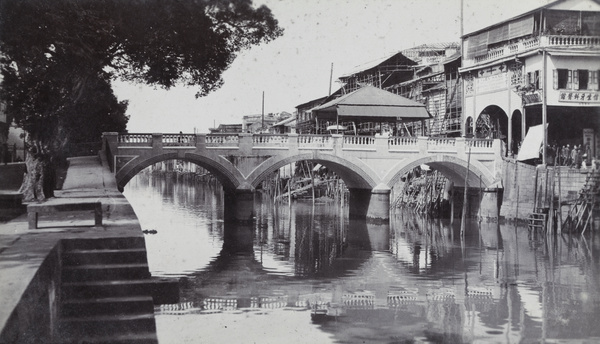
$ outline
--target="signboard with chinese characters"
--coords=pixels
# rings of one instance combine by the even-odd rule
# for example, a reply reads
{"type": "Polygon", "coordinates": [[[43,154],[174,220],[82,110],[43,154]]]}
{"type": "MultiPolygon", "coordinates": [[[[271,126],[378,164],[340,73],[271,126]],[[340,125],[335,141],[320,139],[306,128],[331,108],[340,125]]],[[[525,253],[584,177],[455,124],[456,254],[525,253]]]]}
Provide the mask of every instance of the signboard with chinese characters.
{"type": "Polygon", "coordinates": [[[596,91],[570,91],[560,91],[559,96],[559,102],[572,102],[590,104],[600,104],[600,92],[596,91]]]}

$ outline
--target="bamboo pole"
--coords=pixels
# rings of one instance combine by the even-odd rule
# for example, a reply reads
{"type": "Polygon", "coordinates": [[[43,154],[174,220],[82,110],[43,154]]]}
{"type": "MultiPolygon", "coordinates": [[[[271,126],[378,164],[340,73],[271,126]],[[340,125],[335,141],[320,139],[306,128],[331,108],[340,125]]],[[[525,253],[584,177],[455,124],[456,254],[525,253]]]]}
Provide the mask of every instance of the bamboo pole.
{"type": "Polygon", "coordinates": [[[537,187],[538,180],[538,176],[539,172],[537,168],[536,169],[534,183],[534,197],[533,212],[535,213],[537,209],[537,197],[538,185],[537,187]]]}
{"type": "Polygon", "coordinates": [[[554,200],[555,186],[556,166],[553,169],[551,186],[550,201],[550,207],[549,211],[550,221],[549,226],[547,230],[547,234],[549,234],[554,231],[554,200]]]}
{"type": "Polygon", "coordinates": [[[478,217],[478,221],[481,222],[481,212],[482,194],[482,182],[481,173],[479,176],[479,200],[478,217]]]}
{"type": "Polygon", "coordinates": [[[516,226],[518,222],[518,218],[519,202],[519,187],[517,184],[516,189],[516,202],[515,219],[515,226],[516,226]]]}
{"type": "Polygon", "coordinates": [[[561,191],[562,193],[561,186],[561,174],[559,170],[558,173],[558,198],[559,196],[558,203],[558,226],[557,230],[560,235],[562,232],[562,198],[561,191]]]}

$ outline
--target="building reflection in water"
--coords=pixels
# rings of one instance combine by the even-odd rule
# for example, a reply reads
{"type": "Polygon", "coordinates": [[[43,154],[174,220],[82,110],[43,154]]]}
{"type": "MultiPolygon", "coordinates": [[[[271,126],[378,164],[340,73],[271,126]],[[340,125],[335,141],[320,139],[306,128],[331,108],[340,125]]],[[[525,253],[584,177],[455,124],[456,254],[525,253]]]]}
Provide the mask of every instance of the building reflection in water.
{"type": "MultiPolygon", "coordinates": [[[[313,205],[307,202],[273,204],[272,199],[257,199],[255,204],[256,220],[250,225],[229,225],[222,222],[222,195],[218,187],[211,188],[148,176],[134,178],[125,191],[144,227],[157,226],[158,234],[146,237],[150,264],[154,275],[181,277],[181,304],[161,306],[157,311],[157,323],[174,314],[180,323],[199,315],[209,324],[229,316],[240,321],[242,314],[260,314],[265,323],[262,328],[259,318],[253,319],[248,336],[296,314],[304,314],[289,325],[307,333],[325,334],[328,342],[397,342],[417,340],[439,342],[537,342],[545,340],[600,339],[600,327],[595,325],[600,312],[598,241],[598,237],[562,236],[548,238],[528,232],[527,228],[493,223],[469,223],[464,238],[459,235],[459,224],[426,219],[405,211],[393,217],[390,224],[382,225],[348,219],[346,208],[327,203],[313,205]]],[[[195,326],[186,326],[181,336],[203,336],[195,326]]],[[[303,342],[303,334],[289,338],[289,342],[303,342]]],[[[177,333],[169,333],[168,338],[177,338],[177,333]]]]}

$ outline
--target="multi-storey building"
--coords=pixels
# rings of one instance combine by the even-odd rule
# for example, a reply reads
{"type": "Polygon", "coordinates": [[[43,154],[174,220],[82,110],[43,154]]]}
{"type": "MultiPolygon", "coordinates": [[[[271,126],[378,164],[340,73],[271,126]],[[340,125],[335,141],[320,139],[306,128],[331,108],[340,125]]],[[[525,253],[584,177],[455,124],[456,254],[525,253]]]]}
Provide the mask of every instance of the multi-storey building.
{"type": "Polygon", "coordinates": [[[528,129],[533,125],[548,124],[544,140],[546,145],[583,144],[590,143],[592,154],[599,155],[598,140],[593,138],[600,132],[600,96],[599,87],[600,53],[600,2],[593,0],[558,0],[549,4],[462,36],[463,58],[460,72],[464,82],[463,134],[504,139],[507,144],[507,153],[516,153],[528,129]]]}
{"type": "Polygon", "coordinates": [[[461,136],[462,94],[461,79],[458,72],[461,61],[461,55],[453,48],[457,45],[449,44],[442,45],[448,47],[447,53],[439,52],[439,48],[432,51],[437,53],[426,54],[425,45],[419,46],[418,51],[426,57],[419,60],[423,63],[415,70],[414,77],[410,80],[387,87],[389,91],[425,104],[429,113],[432,115],[432,119],[424,122],[416,122],[405,124],[409,132],[418,133],[422,132],[431,136],[461,136]],[[426,128],[420,128],[424,124],[426,128]]]}

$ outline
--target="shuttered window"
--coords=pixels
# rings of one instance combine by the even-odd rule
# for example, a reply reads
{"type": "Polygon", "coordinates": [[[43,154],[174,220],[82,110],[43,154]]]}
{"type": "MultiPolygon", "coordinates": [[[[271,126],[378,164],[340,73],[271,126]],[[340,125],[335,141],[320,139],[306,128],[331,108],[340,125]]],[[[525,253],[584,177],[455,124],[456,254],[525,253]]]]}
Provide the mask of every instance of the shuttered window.
{"type": "Polygon", "coordinates": [[[554,81],[555,89],[571,89],[572,77],[572,72],[571,70],[563,69],[556,69],[558,70],[554,70],[554,81]]]}
{"type": "Polygon", "coordinates": [[[573,85],[572,89],[577,90],[579,89],[579,71],[577,70],[573,70],[572,73],[572,81],[573,85]]]}

